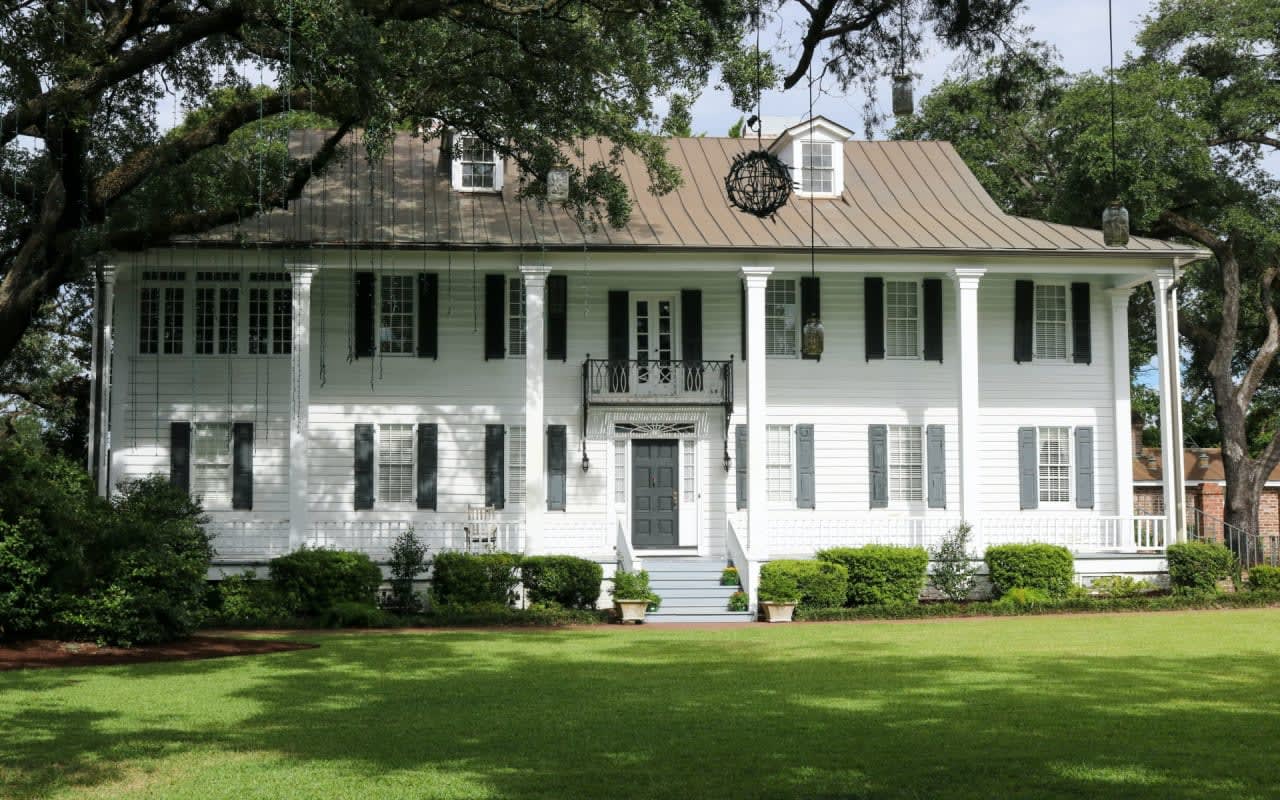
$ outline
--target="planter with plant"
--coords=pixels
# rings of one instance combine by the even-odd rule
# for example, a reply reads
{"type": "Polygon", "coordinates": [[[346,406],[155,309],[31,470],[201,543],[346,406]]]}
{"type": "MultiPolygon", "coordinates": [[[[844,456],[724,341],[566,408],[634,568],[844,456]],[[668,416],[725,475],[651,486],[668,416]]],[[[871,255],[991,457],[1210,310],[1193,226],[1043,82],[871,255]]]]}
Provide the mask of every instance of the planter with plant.
{"type": "Polygon", "coordinates": [[[727,566],[722,572],[720,583],[721,586],[740,586],[740,577],[736,566],[727,566]]]}
{"type": "Polygon", "coordinates": [[[743,591],[736,591],[729,597],[728,604],[728,610],[731,612],[745,612],[749,610],[749,597],[747,593],[743,591]]]}
{"type": "Polygon", "coordinates": [[[647,571],[628,572],[620,569],[614,575],[611,593],[620,622],[643,622],[647,611],[656,611],[661,602],[661,598],[649,589],[649,576],[647,571]]]}

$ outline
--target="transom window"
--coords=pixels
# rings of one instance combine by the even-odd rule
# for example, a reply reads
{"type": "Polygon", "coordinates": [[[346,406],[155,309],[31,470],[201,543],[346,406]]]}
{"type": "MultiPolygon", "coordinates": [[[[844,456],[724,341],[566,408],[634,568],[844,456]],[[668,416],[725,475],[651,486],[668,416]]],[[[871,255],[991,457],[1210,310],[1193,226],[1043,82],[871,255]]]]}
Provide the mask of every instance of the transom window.
{"type": "Polygon", "coordinates": [[[885,281],[885,340],[886,356],[892,358],[920,358],[920,315],[919,284],[914,281],[885,281]]]}
{"type": "Polygon", "coordinates": [[[412,275],[383,275],[380,282],[380,331],[379,342],[380,352],[386,354],[410,354],[414,352],[415,292],[415,281],[412,275]]]}
{"type": "Polygon", "coordinates": [[[793,476],[793,464],[790,425],[768,425],[766,431],[767,446],[766,453],[766,468],[768,499],[772,502],[790,502],[793,498],[792,484],[793,476]]]}
{"type": "Polygon", "coordinates": [[[514,504],[524,503],[526,499],[526,463],[527,459],[526,436],[526,429],[522,426],[513,426],[508,428],[507,442],[508,446],[507,471],[507,502],[514,504]]]}
{"type": "Polygon", "coordinates": [[[495,173],[495,154],[493,149],[477,137],[471,136],[462,136],[460,144],[461,188],[492,189],[496,188],[495,173]]]}
{"type": "Polygon", "coordinates": [[[526,316],[526,306],[525,295],[522,278],[510,278],[508,286],[508,353],[513,357],[524,357],[527,351],[526,328],[525,320],[526,316]]]}
{"type": "Polygon", "coordinates": [[[767,356],[788,357],[795,357],[797,353],[798,330],[797,325],[798,314],[796,284],[795,279],[769,279],[766,286],[765,309],[765,336],[766,352],[767,356]]]}
{"type": "Polygon", "coordinates": [[[894,425],[888,427],[889,498],[891,502],[918,502],[923,500],[924,470],[922,434],[921,425],[894,425]]]}
{"type": "Polygon", "coordinates": [[[230,508],[232,491],[232,470],[231,425],[224,423],[200,423],[193,426],[191,492],[193,496],[202,497],[204,508],[217,510],[230,508]]]}
{"type": "Polygon", "coordinates": [[[1034,341],[1034,359],[1065,359],[1067,355],[1067,287],[1062,285],[1036,283],[1034,289],[1035,334],[1034,341]]]}
{"type": "Polygon", "coordinates": [[[1070,464],[1069,427],[1053,427],[1038,427],[1038,482],[1039,500],[1043,503],[1065,503],[1070,501],[1070,464]]]}
{"type": "Polygon", "coordinates": [[[406,503],[415,500],[414,461],[414,426],[409,424],[385,424],[378,427],[378,496],[380,501],[392,503],[406,503]]]}
{"type": "Polygon", "coordinates": [[[807,193],[828,194],[833,192],[834,167],[833,162],[833,144],[829,142],[819,142],[801,141],[800,145],[801,157],[801,191],[807,193]]]}

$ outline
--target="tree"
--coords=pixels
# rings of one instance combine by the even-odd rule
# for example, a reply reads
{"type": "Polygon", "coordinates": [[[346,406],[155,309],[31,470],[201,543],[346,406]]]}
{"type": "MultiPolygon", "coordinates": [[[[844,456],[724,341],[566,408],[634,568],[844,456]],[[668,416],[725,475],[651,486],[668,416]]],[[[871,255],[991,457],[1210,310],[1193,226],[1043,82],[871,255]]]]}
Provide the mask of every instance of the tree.
{"type": "MultiPolygon", "coordinates": [[[[1280,184],[1264,169],[1263,156],[1280,148],[1280,9],[1265,0],[1164,0],[1146,22],[1137,40],[1144,51],[1116,71],[1118,164],[1116,180],[1111,175],[1109,88],[1105,75],[1066,76],[1043,49],[1010,69],[948,81],[924,101],[921,115],[898,126],[896,137],[950,139],[995,197],[1008,210],[1070,224],[1095,226],[1106,200],[1120,192],[1138,234],[1189,239],[1213,253],[1180,275],[1182,348],[1189,354],[1184,380],[1190,397],[1211,398],[1223,449],[1228,523],[1256,531],[1258,506],[1263,483],[1280,461],[1280,439],[1274,435],[1280,414],[1280,385],[1275,364],[1280,345],[1280,325],[1274,293],[1280,262],[1280,184]]],[[[1135,326],[1139,340],[1150,334],[1135,326]]]]}

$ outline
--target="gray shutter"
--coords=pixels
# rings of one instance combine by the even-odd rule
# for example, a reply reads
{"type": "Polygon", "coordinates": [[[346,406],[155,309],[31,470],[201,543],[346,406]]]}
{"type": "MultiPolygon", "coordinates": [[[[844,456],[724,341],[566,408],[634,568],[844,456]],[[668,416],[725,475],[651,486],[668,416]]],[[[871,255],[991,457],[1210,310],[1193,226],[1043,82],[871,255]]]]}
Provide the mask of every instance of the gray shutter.
{"type": "Polygon", "coordinates": [[[736,509],[746,509],[748,504],[748,479],[747,426],[738,424],[735,429],[735,457],[736,479],[736,509]]]}
{"type": "Polygon", "coordinates": [[[438,442],[438,426],[434,423],[420,423],[417,427],[417,509],[437,510],[438,442]]]}
{"type": "Polygon", "coordinates": [[[942,281],[938,279],[924,279],[922,283],[923,360],[942,362],[944,349],[942,297],[942,281]]]}
{"type": "Polygon", "coordinates": [[[1078,427],[1075,431],[1076,495],[1076,507],[1081,508],[1093,508],[1095,503],[1094,488],[1094,464],[1093,427],[1078,427]]]}
{"type": "Polygon", "coordinates": [[[927,471],[927,503],[929,508],[946,508],[946,475],[945,452],[945,427],[941,425],[929,425],[926,429],[927,471]]]}
{"type": "Polygon", "coordinates": [[[1090,283],[1071,283],[1073,363],[1091,364],[1091,330],[1090,283]]]}
{"type": "Polygon", "coordinates": [[[505,434],[505,427],[500,424],[485,425],[485,504],[496,509],[503,509],[505,505],[505,454],[504,450],[505,434]]]}
{"type": "Polygon", "coordinates": [[[874,277],[865,277],[864,282],[864,313],[865,349],[866,361],[885,359],[884,302],[884,278],[874,277]]]}
{"type": "Polygon", "coordinates": [[[816,507],[815,467],[814,462],[814,426],[810,424],[797,424],[796,429],[797,487],[796,502],[797,508],[803,508],[812,509],[816,507]]]}
{"type": "Polygon", "coordinates": [[[548,425],[547,430],[547,460],[548,464],[547,505],[548,510],[566,510],[567,477],[567,446],[566,425],[548,425]]]}
{"type": "Polygon", "coordinates": [[[1038,461],[1036,431],[1035,427],[1019,427],[1018,433],[1019,484],[1020,509],[1033,509],[1038,508],[1038,461]]]}
{"type": "Polygon", "coordinates": [[[191,422],[172,422],[170,426],[170,484],[186,493],[190,493],[190,470],[191,422]]]}
{"type": "Polygon", "coordinates": [[[354,509],[365,510],[374,508],[374,426],[370,424],[355,424],[354,429],[354,509]]]}
{"type": "Polygon", "coordinates": [[[1014,363],[1032,362],[1034,349],[1034,282],[1025,280],[1017,280],[1015,287],[1014,363]]]}
{"type": "Polygon", "coordinates": [[[233,424],[233,483],[232,508],[236,510],[253,510],[253,423],[239,422],[233,424]]]}
{"type": "Polygon", "coordinates": [[[870,425],[868,429],[869,443],[869,466],[868,470],[870,502],[870,508],[886,508],[888,503],[887,425],[870,425]]]}

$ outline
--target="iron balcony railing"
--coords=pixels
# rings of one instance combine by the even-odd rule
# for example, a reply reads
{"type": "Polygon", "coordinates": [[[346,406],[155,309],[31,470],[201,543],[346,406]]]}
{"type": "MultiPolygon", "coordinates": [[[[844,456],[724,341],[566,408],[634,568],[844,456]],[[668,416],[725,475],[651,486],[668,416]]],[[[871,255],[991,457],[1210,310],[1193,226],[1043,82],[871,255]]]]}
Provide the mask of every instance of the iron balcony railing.
{"type": "Polygon", "coordinates": [[[700,360],[654,361],[643,359],[587,359],[583,365],[583,381],[584,399],[587,404],[627,404],[640,403],[733,406],[733,361],[704,361],[700,360]]]}

